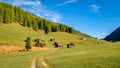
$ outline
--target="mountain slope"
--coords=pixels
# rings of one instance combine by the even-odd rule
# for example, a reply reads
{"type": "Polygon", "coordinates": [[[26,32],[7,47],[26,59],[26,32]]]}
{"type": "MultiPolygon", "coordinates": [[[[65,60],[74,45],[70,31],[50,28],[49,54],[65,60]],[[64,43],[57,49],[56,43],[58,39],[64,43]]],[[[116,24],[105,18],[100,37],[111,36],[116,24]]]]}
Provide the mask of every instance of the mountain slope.
{"type": "MultiPolygon", "coordinates": [[[[34,31],[32,28],[24,27],[20,25],[17,23],[13,23],[11,24],[1,24],[0,29],[0,45],[24,45],[25,43],[24,41],[28,36],[31,37],[32,41],[33,40],[37,38],[40,38],[41,39],[49,42],[50,38],[55,38],[57,42],[58,42],[62,43],[66,45],[68,43],[72,42],[78,44],[83,44],[81,45],[86,44],[86,45],[90,44],[94,44],[100,41],[83,35],[70,34],[65,32],[50,32],[50,33],[46,35],[43,30],[38,31],[34,31]],[[80,39],[80,38],[85,38],[87,39],[83,41],[81,40],[80,39]]],[[[50,42],[51,44],[49,45],[54,45],[50,42]]],[[[101,43],[103,42],[104,43],[102,40],[101,43]]]]}
{"type": "Polygon", "coordinates": [[[16,23],[12,23],[14,24],[2,24],[0,27],[0,44],[3,45],[9,45],[14,44],[12,45],[16,44],[14,45],[20,45],[24,44],[24,40],[27,39],[25,38],[29,36],[33,38],[39,38],[41,35],[41,38],[45,39],[44,38],[45,35],[43,31],[38,32],[33,30],[34,29],[30,28],[24,27],[16,23]]]}
{"type": "Polygon", "coordinates": [[[112,42],[119,41],[120,41],[120,27],[115,30],[110,34],[104,38],[105,40],[110,41],[114,41],[112,42]]]}
{"type": "Polygon", "coordinates": [[[9,24],[14,22],[18,23],[23,26],[26,27],[32,28],[32,29],[36,31],[43,30],[44,30],[47,35],[49,32],[65,32],[75,34],[77,34],[89,36],[78,31],[71,27],[64,24],[61,24],[57,22],[53,22],[48,20],[41,17],[39,17],[27,11],[25,11],[19,7],[13,6],[9,4],[2,2],[0,2],[0,6],[3,6],[1,7],[0,8],[0,24],[4,23],[5,24],[9,24]]]}
{"type": "Polygon", "coordinates": [[[97,42],[98,41],[100,40],[91,39],[93,38],[88,35],[83,33],[82,33],[74,29],[73,28],[63,24],[53,22],[46,19],[42,18],[30,13],[30,12],[25,11],[19,7],[13,6],[9,4],[3,3],[5,2],[0,2],[0,6],[4,6],[2,7],[0,7],[0,34],[1,32],[0,37],[0,43],[1,45],[5,44],[10,45],[8,44],[17,45],[23,45],[24,43],[23,41],[29,36],[33,38],[31,39],[39,38],[44,40],[49,41],[50,38],[52,37],[58,39],[61,43],[66,44],[72,42],[84,44],[90,43],[93,44],[97,42]],[[87,38],[89,39],[85,40],[87,42],[80,42],[80,38],[87,38]],[[57,33],[54,33],[55,32],[57,33]]]}

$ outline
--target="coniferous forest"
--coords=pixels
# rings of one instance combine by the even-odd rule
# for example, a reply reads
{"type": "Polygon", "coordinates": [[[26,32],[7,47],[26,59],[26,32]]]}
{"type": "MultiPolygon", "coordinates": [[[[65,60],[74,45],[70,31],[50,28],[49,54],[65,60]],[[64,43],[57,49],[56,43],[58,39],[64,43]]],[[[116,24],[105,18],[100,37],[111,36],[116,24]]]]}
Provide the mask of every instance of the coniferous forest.
{"type": "Polygon", "coordinates": [[[17,6],[13,6],[9,4],[3,3],[5,2],[0,2],[0,7],[1,5],[0,10],[0,24],[5,23],[3,24],[18,23],[23,26],[26,27],[32,28],[32,29],[37,31],[40,30],[44,30],[47,35],[49,32],[65,32],[77,34],[80,34],[80,32],[76,30],[71,27],[67,26],[63,24],[53,22],[48,20],[35,15],[30,13],[31,12],[25,11],[19,7],[17,6]]]}

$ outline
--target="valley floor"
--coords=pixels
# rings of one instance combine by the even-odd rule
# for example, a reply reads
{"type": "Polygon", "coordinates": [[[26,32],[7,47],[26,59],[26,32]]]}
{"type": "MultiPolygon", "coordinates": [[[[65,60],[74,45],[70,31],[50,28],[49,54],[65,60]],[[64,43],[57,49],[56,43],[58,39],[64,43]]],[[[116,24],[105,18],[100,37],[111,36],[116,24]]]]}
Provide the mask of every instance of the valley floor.
{"type": "MultiPolygon", "coordinates": [[[[43,60],[49,65],[50,68],[119,68],[120,66],[120,47],[119,43],[110,43],[112,44],[92,45],[81,45],[77,47],[73,48],[68,48],[70,49],[66,48],[61,49],[55,48],[50,48],[46,50],[38,51],[29,51],[19,52],[15,52],[7,54],[0,54],[0,68],[9,68],[7,67],[12,68],[31,68],[32,63],[35,59],[40,60],[41,60],[40,57],[42,56],[47,57],[47,60],[43,60]]],[[[38,62],[37,65],[40,66],[41,62],[38,62]]],[[[37,67],[40,68],[42,67],[37,67]]]]}

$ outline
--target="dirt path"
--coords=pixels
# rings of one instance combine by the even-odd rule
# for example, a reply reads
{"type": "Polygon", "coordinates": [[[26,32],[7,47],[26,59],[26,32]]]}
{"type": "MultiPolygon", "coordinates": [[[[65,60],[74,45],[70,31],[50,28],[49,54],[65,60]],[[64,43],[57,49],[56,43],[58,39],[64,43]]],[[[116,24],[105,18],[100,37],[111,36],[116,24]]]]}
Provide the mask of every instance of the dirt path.
{"type": "Polygon", "coordinates": [[[50,68],[50,67],[46,62],[46,57],[42,55],[43,56],[39,56],[36,60],[34,60],[32,64],[32,68],[50,68]]]}
{"type": "Polygon", "coordinates": [[[37,68],[36,65],[36,60],[34,60],[32,64],[32,68],[37,68]]]}

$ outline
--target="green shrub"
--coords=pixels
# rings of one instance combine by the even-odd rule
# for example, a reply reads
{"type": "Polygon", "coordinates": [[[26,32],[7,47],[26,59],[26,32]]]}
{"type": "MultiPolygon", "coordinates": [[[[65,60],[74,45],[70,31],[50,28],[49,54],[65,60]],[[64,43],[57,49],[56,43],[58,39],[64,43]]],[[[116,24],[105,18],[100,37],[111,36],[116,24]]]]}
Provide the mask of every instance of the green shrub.
{"type": "Polygon", "coordinates": [[[39,40],[41,39],[35,39],[35,46],[38,47],[43,47],[44,46],[44,42],[42,41],[39,40]]]}
{"type": "Polygon", "coordinates": [[[30,37],[27,37],[27,40],[25,40],[26,44],[25,47],[27,51],[30,49],[31,49],[31,41],[30,37]]]}

